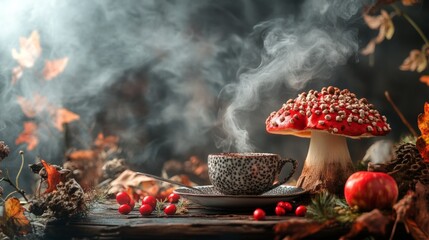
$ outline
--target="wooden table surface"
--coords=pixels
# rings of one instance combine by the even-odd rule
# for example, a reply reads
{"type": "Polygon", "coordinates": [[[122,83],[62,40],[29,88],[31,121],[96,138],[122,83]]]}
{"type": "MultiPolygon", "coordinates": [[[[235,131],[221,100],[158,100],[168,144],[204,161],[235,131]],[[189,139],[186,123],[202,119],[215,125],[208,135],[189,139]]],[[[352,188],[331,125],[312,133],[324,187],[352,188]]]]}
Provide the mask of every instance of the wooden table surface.
{"type": "MultiPolygon", "coordinates": [[[[118,204],[111,202],[103,204],[98,204],[92,208],[87,217],[63,221],[55,221],[48,223],[45,232],[47,239],[150,239],[274,239],[275,236],[273,228],[277,223],[294,217],[293,215],[278,217],[273,212],[274,206],[266,209],[267,213],[267,218],[263,221],[255,221],[252,217],[253,209],[234,211],[229,211],[208,209],[197,205],[192,204],[188,206],[188,213],[179,215],[157,217],[155,214],[148,216],[140,216],[137,206],[129,215],[120,215],[117,210],[118,204]]],[[[339,236],[346,231],[334,229],[314,237],[311,239],[327,239],[326,236],[334,237],[329,239],[337,239],[334,236],[339,236]]]]}

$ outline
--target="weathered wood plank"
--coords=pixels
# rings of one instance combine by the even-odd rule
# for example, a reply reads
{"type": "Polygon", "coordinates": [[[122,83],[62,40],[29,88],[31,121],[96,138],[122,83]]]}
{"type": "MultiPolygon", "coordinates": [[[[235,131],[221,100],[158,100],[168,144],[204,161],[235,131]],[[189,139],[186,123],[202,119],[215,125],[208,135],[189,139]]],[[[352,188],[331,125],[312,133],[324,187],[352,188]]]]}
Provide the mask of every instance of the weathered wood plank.
{"type": "Polygon", "coordinates": [[[238,239],[270,239],[274,238],[274,233],[273,229],[274,225],[281,221],[289,219],[294,216],[286,216],[280,217],[270,214],[265,221],[253,221],[252,216],[253,209],[245,210],[235,213],[203,208],[198,206],[190,206],[188,214],[158,217],[154,215],[142,217],[136,208],[128,215],[120,215],[117,211],[117,206],[113,203],[106,204],[100,204],[90,211],[87,217],[78,219],[73,219],[66,222],[62,221],[54,221],[49,223],[46,228],[45,233],[47,238],[60,238],[64,239],[71,238],[121,239],[201,239],[202,237],[210,239],[223,239],[227,238],[238,239]]]}

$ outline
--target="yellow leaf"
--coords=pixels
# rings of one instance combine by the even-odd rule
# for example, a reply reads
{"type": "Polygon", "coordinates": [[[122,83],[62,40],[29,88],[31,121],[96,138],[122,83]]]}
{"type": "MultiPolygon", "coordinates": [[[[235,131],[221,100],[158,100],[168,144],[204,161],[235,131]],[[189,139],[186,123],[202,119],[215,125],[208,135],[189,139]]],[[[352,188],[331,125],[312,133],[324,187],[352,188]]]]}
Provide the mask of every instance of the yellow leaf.
{"type": "Polygon", "coordinates": [[[392,19],[391,21],[391,17],[387,11],[383,10],[381,10],[381,15],[383,19],[383,22],[379,30],[384,29],[385,34],[385,38],[387,39],[391,39],[392,38],[395,31],[394,25],[392,19]]]}
{"type": "Polygon", "coordinates": [[[418,61],[419,63],[416,70],[417,72],[421,72],[425,70],[427,66],[427,59],[425,55],[423,54],[422,53],[419,57],[419,61],[418,61]]]}

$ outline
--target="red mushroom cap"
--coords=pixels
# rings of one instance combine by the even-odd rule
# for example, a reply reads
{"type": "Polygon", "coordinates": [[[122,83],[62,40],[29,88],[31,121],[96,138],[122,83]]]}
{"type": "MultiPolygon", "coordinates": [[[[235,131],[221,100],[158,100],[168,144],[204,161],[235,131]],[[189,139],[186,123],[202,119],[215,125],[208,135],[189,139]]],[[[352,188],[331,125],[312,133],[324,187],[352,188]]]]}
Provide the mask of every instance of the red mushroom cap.
{"type": "Polygon", "coordinates": [[[266,122],[266,129],[269,133],[278,134],[288,134],[303,137],[311,137],[311,131],[326,131],[332,134],[342,135],[353,138],[380,136],[389,133],[391,129],[389,125],[386,121],[386,117],[381,115],[365,98],[358,99],[355,94],[346,89],[342,90],[331,86],[322,88],[321,92],[311,90],[307,93],[303,92],[295,99],[290,99],[276,112],[271,113],[266,122]]]}

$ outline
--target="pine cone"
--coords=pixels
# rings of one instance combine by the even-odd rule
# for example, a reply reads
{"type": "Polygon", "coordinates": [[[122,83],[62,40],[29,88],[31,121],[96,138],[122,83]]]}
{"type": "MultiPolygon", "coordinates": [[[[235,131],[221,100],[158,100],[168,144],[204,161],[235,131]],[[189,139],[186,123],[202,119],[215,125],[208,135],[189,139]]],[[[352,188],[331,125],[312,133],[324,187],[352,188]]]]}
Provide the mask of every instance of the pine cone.
{"type": "Polygon", "coordinates": [[[0,161],[7,157],[9,155],[10,151],[9,147],[3,142],[5,141],[0,141],[0,161]]]}
{"type": "Polygon", "coordinates": [[[71,179],[65,183],[60,182],[57,186],[57,191],[49,193],[46,197],[46,202],[48,209],[52,212],[54,217],[60,218],[64,218],[71,217],[82,212],[86,211],[86,206],[84,196],[84,192],[80,185],[73,179],[71,179]]]}
{"type": "Polygon", "coordinates": [[[403,143],[405,144],[398,145],[395,149],[395,157],[391,161],[386,164],[375,169],[376,171],[380,171],[385,172],[392,176],[396,181],[398,185],[400,196],[404,196],[408,190],[415,190],[415,184],[419,181],[423,184],[429,184],[429,164],[425,163],[422,158],[415,144],[409,143],[403,143]]]}
{"type": "Polygon", "coordinates": [[[85,195],[83,190],[79,184],[73,179],[69,179],[66,183],[60,182],[57,186],[57,190],[42,196],[41,198],[37,199],[31,204],[29,211],[37,215],[40,215],[47,211],[49,215],[58,218],[69,218],[78,214],[86,212],[87,208],[85,200],[85,195]]]}

